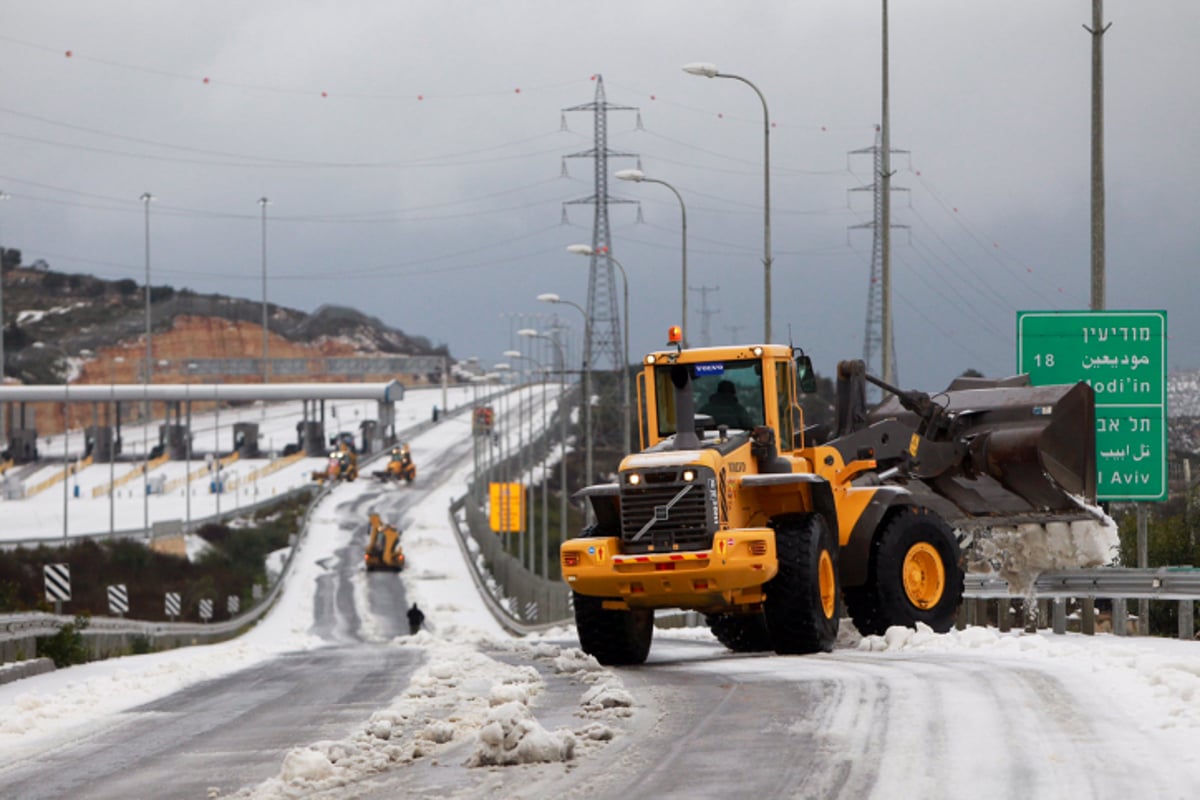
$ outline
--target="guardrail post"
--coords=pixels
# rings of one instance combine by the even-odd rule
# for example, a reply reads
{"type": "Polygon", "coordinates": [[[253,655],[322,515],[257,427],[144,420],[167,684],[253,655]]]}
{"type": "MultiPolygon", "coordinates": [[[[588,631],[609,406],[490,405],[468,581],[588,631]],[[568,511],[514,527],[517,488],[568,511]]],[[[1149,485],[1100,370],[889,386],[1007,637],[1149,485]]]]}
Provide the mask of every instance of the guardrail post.
{"type": "Polygon", "coordinates": [[[1063,598],[1055,598],[1053,601],[1053,630],[1055,634],[1061,635],[1066,633],[1066,600],[1063,598]]]}
{"type": "Polygon", "coordinates": [[[1095,599],[1092,597],[1085,597],[1081,603],[1081,632],[1085,635],[1091,636],[1095,634],[1096,625],[1095,612],[1095,599]]]}
{"type": "Polygon", "coordinates": [[[1178,637],[1183,640],[1192,640],[1195,638],[1194,627],[1194,600],[1190,598],[1188,599],[1179,601],[1178,624],[1178,637]]]}
{"type": "Polygon", "coordinates": [[[1000,598],[997,602],[997,626],[999,631],[1003,633],[1011,631],[1011,624],[1010,601],[1006,598],[1000,598]]]}
{"type": "Polygon", "coordinates": [[[1027,633],[1037,633],[1042,615],[1043,602],[1027,597],[1022,601],[1022,614],[1024,618],[1023,630],[1027,633]]]}
{"type": "Polygon", "coordinates": [[[985,627],[989,624],[988,615],[987,599],[982,598],[977,598],[972,603],[974,611],[974,624],[985,627]]]}
{"type": "Polygon", "coordinates": [[[1113,598],[1112,603],[1112,633],[1117,636],[1125,636],[1127,632],[1126,627],[1128,619],[1127,602],[1125,598],[1113,598]]]}

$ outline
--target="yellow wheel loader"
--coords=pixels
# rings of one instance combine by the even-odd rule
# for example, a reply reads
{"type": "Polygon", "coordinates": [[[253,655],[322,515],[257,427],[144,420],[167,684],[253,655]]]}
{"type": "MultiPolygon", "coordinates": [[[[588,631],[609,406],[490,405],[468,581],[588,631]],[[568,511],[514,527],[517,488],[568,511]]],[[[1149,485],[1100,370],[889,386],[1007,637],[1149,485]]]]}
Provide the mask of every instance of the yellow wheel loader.
{"type": "Polygon", "coordinates": [[[394,446],[391,450],[389,459],[386,469],[372,472],[375,479],[382,481],[403,481],[410,484],[416,478],[416,467],[413,461],[408,444],[394,446]]]}
{"type": "Polygon", "coordinates": [[[325,470],[312,472],[312,480],[321,483],[328,481],[354,481],[358,476],[357,454],[343,445],[337,450],[331,452],[325,470]]]}
{"type": "Polygon", "coordinates": [[[589,486],[579,492],[593,505],[595,524],[560,547],[562,575],[571,589],[580,646],[604,664],[636,664],[647,658],[657,608],[701,611],[718,640],[736,652],[808,653],[832,650],[844,604],[862,634],[881,634],[888,626],[924,623],[943,633],[952,626],[963,591],[962,555],[956,531],[1038,522],[1096,519],[1093,397],[1087,384],[1032,388],[1018,380],[965,382],[935,396],[902,391],[866,375],[861,361],[839,364],[838,429],[826,442],[805,427],[798,394],[816,389],[810,358],[786,345],[758,345],[681,349],[676,327],[671,340],[676,348],[648,354],[637,381],[640,451],[622,458],[615,483],[589,486]],[[875,412],[866,413],[865,385],[870,380],[894,395],[875,412]]]}
{"type": "Polygon", "coordinates": [[[364,556],[366,571],[385,570],[400,572],[405,564],[405,557],[400,542],[401,531],[392,525],[384,523],[377,513],[370,513],[369,518],[369,534],[364,556]]]}

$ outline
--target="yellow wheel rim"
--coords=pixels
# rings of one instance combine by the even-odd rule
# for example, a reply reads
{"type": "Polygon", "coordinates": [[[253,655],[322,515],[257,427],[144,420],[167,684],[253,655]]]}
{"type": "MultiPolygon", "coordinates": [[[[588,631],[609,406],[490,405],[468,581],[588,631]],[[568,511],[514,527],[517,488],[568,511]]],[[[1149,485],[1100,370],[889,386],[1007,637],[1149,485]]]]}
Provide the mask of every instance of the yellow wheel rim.
{"type": "Polygon", "coordinates": [[[905,557],[902,568],[902,578],[907,598],[913,605],[923,610],[927,610],[935,606],[941,599],[945,590],[946,582],[945,568],[942,559],[936,549],[928,543],[923,542],[912,545],[905,557]]]}
{"type": "Polygon", "coordinates": [[[830,619],[834,616],[836,609],[836,582],[832,557],[828,550],[822,550],[819,559],[819,587],[822,610],[826,619],[830,619]]]}

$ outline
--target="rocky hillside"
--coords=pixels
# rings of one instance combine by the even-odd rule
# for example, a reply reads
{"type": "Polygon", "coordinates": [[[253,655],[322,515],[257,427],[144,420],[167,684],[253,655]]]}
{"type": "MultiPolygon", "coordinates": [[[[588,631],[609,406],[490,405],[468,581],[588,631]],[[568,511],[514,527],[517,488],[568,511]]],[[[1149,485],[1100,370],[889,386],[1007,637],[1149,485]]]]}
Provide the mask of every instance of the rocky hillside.
{"type": "MultiPolygon", "coordinates": [[[[145,354],[145,297],[142,285],[132,280],[107,281],[90,275],[56,273],[42,262],[22,267],[9,249],[3,279],[5,374],[22,383],[61,383],[66,375],[79,382],[136,382],[135,366],[145,354]]],[[[167,286],[151,286],[151,312],[154,357],[171,373],[189,359],[256,358],[262,355],[262,303],[219,295],[204,295],[167,286]]],[[[445,347],[436,347],[423,337],[411,336],[350,308],[325,305],[312,314],[275,305],[268,305],[269,355],[273,358],[392,355],[427,356],[448,355],[445,347]]]]}

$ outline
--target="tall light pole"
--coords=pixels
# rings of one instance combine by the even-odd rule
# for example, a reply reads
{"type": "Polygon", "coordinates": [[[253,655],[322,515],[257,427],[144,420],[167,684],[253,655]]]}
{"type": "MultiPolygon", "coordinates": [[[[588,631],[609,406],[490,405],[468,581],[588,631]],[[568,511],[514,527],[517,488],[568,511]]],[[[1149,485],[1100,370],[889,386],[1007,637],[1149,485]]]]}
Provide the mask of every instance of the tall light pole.
{"type": "Polygon", "coordinates": [[[689,328],[687,312],[687,297],[688,293],[687,274],[687,217],[685,203],[679,191],[671,184],[662,180],[648,177],[639,169],[626,169],[615,172],[616,177],[621,180],[659,184],[664,186],[674,193],[679,202],[681,210],[681,313],[680,324],[682,328],[682,344],[686,348],[689,328]]]}
{"type": "MultiPolygon", "coordinates": [[[[566,362],[564,349],[557,339],[540,333],[532,329],[522,329],[517,332],[520,336],[536,339],[541,339],[551,342],[559,353],[560,388],[559,405],[561,450],[560,465],[560,543],[567,539],[567,497],[566,440],[567,430],[566,426],[565,389],[565,370],[566,362]]],[[[550,578],[548,536],[543,539],[543,561],[546,579],[550,578]]]]}
{"type": "MultiPolygon", "coordinates": [[[[548,559],[548,488],[544,458],[541,469],[542,487],[542,550],[543,578],[549,579],[548,559]]],[[[518,360],[525,361],[537,366],[542,374],[542,390],[541,397],[542,419],[542,436],[548,436],[546,414],[545,366],[535,358],[529,356],[525,356],[516,350],[504,351],[505,356],[518,360]]],[[[531,502],[529,514],[529,525],[531,533],[536,536],[536,528],[533,517],[533,506],[531,502]]],[[[530,554],[531,570],[536,574],[536,561],[531,547],[530,554]]],[[[532,432],[533,426],[533,415],[531,407],[530,418],[530,439],[531,445],[535,438],[532,432]]],[[[531,485],[533,481],[533,468],[531,459],[530,476],[531,485]]]]}
{"type": "MultiPolygon", "coordinates": [[[[267,206],[271,203],[266,196],[260,198],[258,202],[261,208],[262,218],[261,238],[262,260],[261,280],[262,286],[262,347],[263,369],[263,384],[268,383],[270,370],[268,356],[268,313],[267,290],[267,206]]],[[[263,408],[265,414],[265,402],[263,408]]]]}
{"type": "MultiPolygon", "coordinates": [[[[507,420],[510,415],[511,403],[511,393],[506,387],[501,395],[501,400],[504,404],[504,414],[505,424],[499,445],[499,459],[503,466],[503,483],[510,484],[515,470],[516,476],[516,483],[523,486],[522,479],[523,465],[520,458],[523,434],[521,408],[518,397],[517,444],[517,455],[515,465],[511,463],[514,459],[512,447],[508,434],[507,420]]],[[[502,388],[509,384],[504,374],[512,371],[511,365],[506,362],[493,364],[493,373],[502,388]]],[[[519,563],[521,559],[521,541],[518,537],[514,542],[513,535],[520,535],[520,524],[516,531],[508,531],[506,545],[515,550],[519,563]]],[[[508,504],[510,496],[507,485],[502,495],[504,506],[502,514],[506,527],[511,515],[508,504]]]]}
{"type": "MultiPolygon", "coordinates": [[[[630,444],[631,425],[630,421],[631,405],[629,383],[629,288],[626,270],[618,259],[609,252],[605,252],[606,257],[619,268],[623,280],[624,326],[623,338],[624,344],[623,364],[621,372],[622,418],[622,448],[628,448],[630,444]]],[[[574,244],[567,247],[568,252],[589,257],[594,253],[593,248],[587,244],[574,244]]]]}
{"type": "MultiPolygon", "coordinates": [[[[524,408],[522,400],[524,377],[523,373],[511,364],[506,364],[514,379],[517,390],[518,418],[518,468],[521,476],[518,482],[524,484],[524,478],[526,458],[523,429],[524,425],[524,408]]],[[[518,550],[520,562],[525,566],[526,556],[532,564],[532,547],[526,547],[529,536],[533,536],[532,515],[532,502],[525,509],[526,513],[523,518],[528,528],[528,535],[521,537],[518,550]]],[[[505,350],[501,355],[514,360],[524,358],[519,350],[505,350]]],[[[529,489],[531,498],[533,492],[532,463],[530,459],[529,476],[529,489]]],[[[532,408],[530,414],[530,442],[532,442],[532,408]]]]}
{"type": "MultiPolygon", "coordinates": [[[[585,362],[583,366],[584,392],[584,419],[585,441],[585,472],[583,484],[586,486],[591,484],[593,468],[592,420],[591,365],[585,362]]],[[[587,313],[580,305],[572,301],[562,299],[559,295],[552,293],[545,293],[537,296],[538,300],[544,302],[570,305],[579,311],[583,318],[586,340],[591,342],[591,328],[587,313]]],[[[588,520],[591,521],[590,502],[588,508],[588,520]]]]}
{"type": "Polygon", "coordinates": [[[113,373],[113,365],[123,363],[125,359],[121,356],[115,356],[109,364],[110,392],[110,410],[109,425],[110,429],[109,462],[109,478],[108,487],[110,534],[115,530],[115,506],[114,493],[116,450],[118,443],[117,433],[119,432],[119,425],[117,425],[117,416],[118,406],[115,395],[115,377],[113,373]]]}
{"type": "MultiPolygon", "coordinates": [[[[772,343],[771,304],[771,267],[772,263],[770,221],[770,182],[769,178],[770,126],[768,106],[764,96],[757,86],[747,79],[737,75],[720,72],[714,63],[691,63],[683,67],[684,71],[690,74],[712,78],[728,78],[742,82],[751,87],[758,96],[762,104],[764,121],[764,254],[763,258],[764,274],[764,344],[772,343]]],[[[686,326],[683,333],[686,337],[686,326]]],[[[686,285],[684,289],[686,295],[686,285]]]]}
{"type": "Polygon", "coordinates": [[[149,541],[150,529],[148,506],[149,488],[148,480],[150,407],[148,396],[148,386],[152,379],[151,298],[150,257],[150,203],[156,198],[148,192],[140,196],[145,210],[145,313],[146,343],[145,366],[143,378],[144,401],[143,408],[143,491],[144,534],[149,541]]]}
{"type": "MultiPolygon", "coordinates": [[[[4,339],[3,335],[4,331],[3,277],[4,271],[3,263],[5,251],[2,235],[0,235],[0,386],[4,385],[4,370],[5,362],[4,339]]],[[[8,448],[5,406],[0,400],[0,450],[8,448]]],[[[0,190],[0,201],[7,201],[12,197],[6,192],[0,190]]]]}

